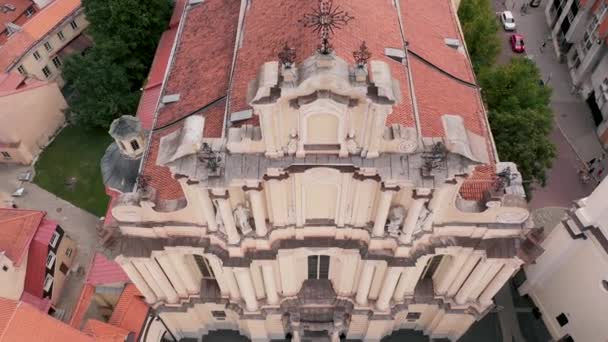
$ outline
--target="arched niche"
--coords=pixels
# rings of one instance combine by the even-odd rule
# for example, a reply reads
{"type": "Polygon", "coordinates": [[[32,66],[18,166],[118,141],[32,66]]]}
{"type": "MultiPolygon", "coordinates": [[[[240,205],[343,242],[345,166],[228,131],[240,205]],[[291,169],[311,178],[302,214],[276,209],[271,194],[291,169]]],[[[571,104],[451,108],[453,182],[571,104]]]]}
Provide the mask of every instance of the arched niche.
{"type": "Polygon", "coordinates": [[[334,225],[337,220],[341,199],[341,175],[339,171],[335,169],[323,167],[309,169],[303,173],[301,180],[301,189],[304,221],[307,224],[315,224],[334,225]]]}

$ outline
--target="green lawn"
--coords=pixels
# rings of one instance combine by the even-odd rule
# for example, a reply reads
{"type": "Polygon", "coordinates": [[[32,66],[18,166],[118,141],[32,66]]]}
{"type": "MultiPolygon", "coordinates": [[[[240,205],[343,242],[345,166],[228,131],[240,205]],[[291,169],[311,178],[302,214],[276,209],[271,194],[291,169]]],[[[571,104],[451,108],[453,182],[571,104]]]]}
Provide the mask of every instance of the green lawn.
{"type": "Polygon", "coordinates": [[[97,216],[104,216],[109,199],[104,190],[99,163],[107,147],[113,140],[106,131],[99,129],[86,131],[78,127],[70,125],[63,129],[53,142],[44,150],[35,166],[36,172],[34,182],[46,190],[71,203],[97,216]],[[72,185],[68,185],[70,180],[75,178],[72,185]]]}

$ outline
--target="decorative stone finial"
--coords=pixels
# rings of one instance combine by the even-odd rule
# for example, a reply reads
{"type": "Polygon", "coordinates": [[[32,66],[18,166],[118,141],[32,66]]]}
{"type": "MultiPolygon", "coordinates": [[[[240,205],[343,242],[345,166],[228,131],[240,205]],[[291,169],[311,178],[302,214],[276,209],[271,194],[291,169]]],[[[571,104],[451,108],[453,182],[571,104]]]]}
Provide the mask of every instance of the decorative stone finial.
{"type": "Polygon", "coordinates": [[[296,56],[296,52],[294,48],[289,47],[288,43],[285,43],[283,49],[278,53],[278,57],[281,64],[286,68],[291,68],[291,67],[295,61],[296,56]]]}
{"type": "Polygon", "coordinates": [[[340,29],[346,25],[351,20],[355,18],[348,14],[350,13],[340,10],[339,6],[333,6],[333,0],[319,0],[317,7],[312,9],[312,13],[306,14],[298,22],[302,23],[305,28],[313,28],[313,33],[318,33],[321,39],[321,42],[318,49],[321,54],[329,54],[332,49],[331,45],[329,42],[330,35],[334,34],[334,30],[340,29]]]}
{"type": "Polygon", "coordinates": [[[356,64],[359,68],[363,68],[367,63],[370,58],[371,58],[372,54],[367,47],[365,41],[363,41],[360,46],[358,50],[353,51],[353,56],[355,60],[356,64]]]}

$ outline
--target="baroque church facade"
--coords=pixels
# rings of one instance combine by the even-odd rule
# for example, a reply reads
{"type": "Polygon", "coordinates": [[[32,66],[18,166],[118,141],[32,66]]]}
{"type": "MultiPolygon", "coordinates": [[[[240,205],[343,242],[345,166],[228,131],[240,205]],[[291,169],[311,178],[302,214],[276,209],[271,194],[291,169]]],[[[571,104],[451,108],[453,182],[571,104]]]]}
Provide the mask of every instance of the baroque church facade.
{"type": "Polygon", "coordinates": [[[430,337],[456,340],[493,307],[493,296],[525,262],[530,243],[526,240],[528,215],[521,177],[514,164],[498,161],[487,118],[451,1],[387,0],[287,0],[178,0],[172,20],[161,40],[136,118],[127,115],[113,122],[110,132],[116,141],[109,147],[103,162],[103,177],[112,199],[102,234],[109,255],[116,260],[175,337],[199,339],[211,330],[234,329],[256,342],[289,337],[298,342],[319,335],[336,342],[343,338],[376,341],[398,329],[417,329],[430,337]]]}

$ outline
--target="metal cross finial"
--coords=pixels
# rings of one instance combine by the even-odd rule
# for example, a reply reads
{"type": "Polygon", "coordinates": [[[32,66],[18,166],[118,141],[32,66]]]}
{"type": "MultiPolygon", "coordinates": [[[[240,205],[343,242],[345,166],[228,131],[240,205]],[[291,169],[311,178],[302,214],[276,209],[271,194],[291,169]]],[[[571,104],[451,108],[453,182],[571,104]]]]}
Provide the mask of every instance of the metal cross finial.
{"type": "Polygon", "coordinates": [[[363,41],[358,50],[353,51],[353,56],[358,67],[362,67],[366,65],[372,54],[367,47],[365,41],[363,41]]]}
{"type": "Polygon", "coordinates": [[[278,53],[278,57],[280,61],[286,68],[290,68],[293,64],[295,60],[296,56],[296,53],[294,48],[290,48],[288,44],[286,43],[285,42],[283,49],[278,53]]]}
{"type": "Polygon", "coordinates": [[[351,20],[355,18],[347,13],[349,12],[342,11],[339,6],[333,6],[333,0],[318,0],[318,6],[312,9],[312,13],[305,14],[303,18],[298,21],[308,28],[309,27],[313,28],[313,33],[318,33],[321,39],[321,43],[319,47],[319,52],[323,54],[329,54],[331,51],[331,45],[329,41],[330,36],[336,32],[333,31],[343,27],[351,20]]]}

